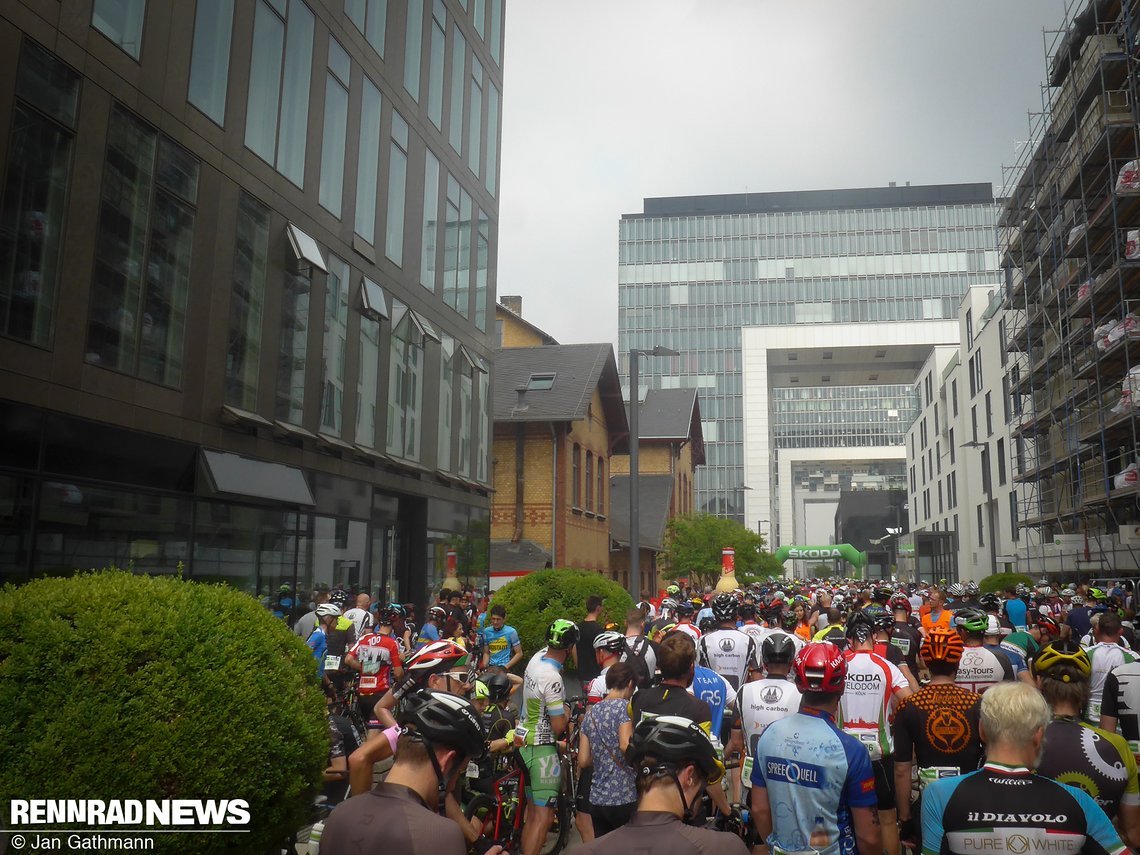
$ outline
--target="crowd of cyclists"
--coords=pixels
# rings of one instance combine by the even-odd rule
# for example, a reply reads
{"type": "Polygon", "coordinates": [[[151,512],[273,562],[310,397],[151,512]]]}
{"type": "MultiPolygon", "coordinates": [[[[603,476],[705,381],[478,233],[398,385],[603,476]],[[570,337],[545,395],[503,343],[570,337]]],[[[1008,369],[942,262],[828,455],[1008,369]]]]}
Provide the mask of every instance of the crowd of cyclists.
{"type": "Polygon", "coordinates": [[[311,850],[331,855],[369,852],[394,843],[408,853],[551,853],[566,843],[572,824],[582,840],[574,855],[626,855],[632,847],[662,853],[752,852],[756,855],[895,855],[920,849],[930,855],[1046,852],[1117,855],[1140,843],[1140,674],[1130,589],[1040,585],[982,594],[976,583],[908,585],[819,580],[717,593],[668,586],[660,599],[645,598],[619,625],[602,622],[600,597],[589,598],[584,621],[553,620],[540,649],[526,652],[503,607],[445,589],[418,628],[409,608],[332,590],[292,624],[311,649],[330,700],[330,758],[325,793],[331,811],[310,842],[311,850]],[[568,693],[567,679],[581,682],[581,693],[568,693]]]}

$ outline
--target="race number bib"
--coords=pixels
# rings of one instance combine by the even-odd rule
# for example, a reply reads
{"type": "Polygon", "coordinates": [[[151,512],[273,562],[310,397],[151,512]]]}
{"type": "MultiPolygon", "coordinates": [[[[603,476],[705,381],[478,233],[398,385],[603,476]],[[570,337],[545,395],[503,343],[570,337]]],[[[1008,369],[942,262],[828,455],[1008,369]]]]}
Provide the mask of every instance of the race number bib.
{"type": "Polygon", "coordinates": [[[868,751],[872,761],[882,759],[882,749],[878,739],[878,733],[874,731],[858,731],[852,734],[856,736],[868,751]]]}
{"type": "Polygon", "coordinates": [[[324,669],[327,671],[339,671],[341,664],[341,657],[339,656],[330,654],[325,656],[324,663],[324,669]]]}
{"type": "Polygon", "coordinates": [[[515,742],[516,746],[524,745],[529,731],[525,725],[520,723],[515,727],[514,734],[515,742]]]}
{"type": "Polygon", "coordinates": [[[931,783],[942,778],[953,777],[958,776],[961,772],[959,767],[922,767],[918,769],[918,777],[920,789],[924,788],[931,783]]]}
{"type": "Polygon", "coordinates": [[[753,758],[750,756],[746,756],[742,762],[741,767],[741,778],[742,784],[746,787],[751,787],[751,778],[753,766],[753,758]]]}
{"type": "Polygon", "coordinates": [[[474,761],[469,761],[466,770],[465,776],[468,778],[479,778],[479,769],[478,764],[474,761]]]}

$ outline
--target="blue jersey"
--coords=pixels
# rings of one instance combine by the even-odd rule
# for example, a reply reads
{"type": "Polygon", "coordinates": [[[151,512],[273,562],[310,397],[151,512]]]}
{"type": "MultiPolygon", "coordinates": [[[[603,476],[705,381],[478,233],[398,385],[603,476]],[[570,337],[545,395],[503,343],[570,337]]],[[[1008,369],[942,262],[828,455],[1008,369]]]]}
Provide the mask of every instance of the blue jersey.
{"type": "Polygon", "coordinates": [[[323,677],[325,668],[325,659],[328,648],[326,632],[319,626],[310,635],[306,643],[312,651],[317,663],[318,676],[323,677]]]}
{"type": "Polygon", "coordinates": [[[1013,668],[1015,678],[1024,671],[1028,670],[1028,666],[1024,657],[1021,653],[1016,650],[1011,650],[1007,647],[999,645],[992,645],[986,644],[982,646],[988,650],[997,651],[1005,655],[1009,660],[1013,668]]]}
{"type": "Polygon", "coordinates": [[[694,695],[708,704],[711,714],[711,735],[720,738],[725,713],[735,699],[735,693],[730,684],[715,672],[708,668],[698,665],[694,669],[694,678],[690,688],[694,695]],[[731,692],[733,697],[728,697],[731,692]]]}
{"type": "Polygon", "coordinates": [[[438,628],[433,624],[429,622],[421,626],[417,635],[416,645],[417,650],[431,642],[441,640],[441,635],[438,628]]]}
{"type": "Polygon", "coordinates": [[[1027,615],[1028,609],[1024,601],[1018,598],[1005,600],[1005,610],[1011,625],[1017,630],[1025,630],[1027,623],[1027,615]]]}
{"type": "Polygon", "coordinates": [[[803,852],[813,850],[823,855],[854,855],[857,847],[851,808],[874,808],[877,804],[873,772],[867,749],[855,738],[839,729],[829,714],[804,708],[799,712],[774,722],[765,729],[757,745],[751,776],[752,786],[766,788],[773,821],[773,831],[767,841],[771,851],[803,852]]]}
{"type": "Polygon", "coordinates": [[[499,631],[487,626],[481,631],[483,643],[489,655],[488,664],[497,666],[506,667],[512,657],[514,648],[522,645],[517,631],[512,626],[504,625],[499,631]]]}
{"type": "Polygon", "coordinates": [[[1084,855],[1119,855],[1128,851],[1106,814],[1088,793],[1020,768],[987,763],[981,770],[965,775],[937,780],[926,786],[922,798],[922,852],[926,855],[976,855],[981,852],[1002,853],[1080,853],[1084,855]]]}

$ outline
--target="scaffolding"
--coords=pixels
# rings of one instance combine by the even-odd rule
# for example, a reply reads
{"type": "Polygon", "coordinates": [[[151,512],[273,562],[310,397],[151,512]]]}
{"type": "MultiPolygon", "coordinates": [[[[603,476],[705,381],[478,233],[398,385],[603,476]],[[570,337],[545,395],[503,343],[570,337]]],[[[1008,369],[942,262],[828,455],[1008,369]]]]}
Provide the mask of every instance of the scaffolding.
{"type": "Polygon", "coordinates": [[[1030,114],[1030,136],[1016,164],[1003,170],[1005,204],[998,221],[999,256],[1005,277],[1003,302],[1009,350],[1015,359],[1009,376],[1012,458],[1020,530],[1037,534],[1021,538],[1018,568],[1033,575],[1056,573],[1088,575],[1132,571],[1140,567],[1140,484],[1128,473],[1136,468],[1140,417],[1140,153],[1137,136],[1140,87],[1140,0],[1069,0],[1065,28],[1045,35],[1046,73],[1041,112],[1030,114]]]}

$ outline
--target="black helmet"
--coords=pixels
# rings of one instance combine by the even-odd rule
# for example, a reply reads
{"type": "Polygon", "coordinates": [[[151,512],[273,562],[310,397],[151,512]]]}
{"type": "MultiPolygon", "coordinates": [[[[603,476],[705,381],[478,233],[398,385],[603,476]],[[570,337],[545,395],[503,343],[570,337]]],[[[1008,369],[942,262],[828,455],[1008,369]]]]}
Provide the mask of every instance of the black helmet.
{"type": "Polygon", "coordinates": [[[788,609],[780,611],[778,618],[779,626],[786,631],[790,632],[794,630],[798,623],[795,613],[788,609]]]}
{"type": "Polygon", "coordinates": [[[876,604],[872,604],[864,609],[864,613],[870,618],[874,627],[875,631],[890,631],[894,624],[893,614],[880,605],[876,604]]]}
{"type": "Polygon", "coordinates": [[[724,767],[717,755],[717,751],[707,734],[692,720],[678,716],[665,715],[642,720],[635,729],[626,753],[627,761],[639,777],[647,777],[659,772],[674,770],[679,766],[695,764],[702,770],[708,783],[714,784],[720,781],[724,774],[724,767]],[[655,766],[647,765],[650,760],[654,762],[655,766]]]}
{"type": "Polygon", "coordinates": [[[687,600],[678,601],[674,610],[679,615],[691,615],[694,613],[695,609],[692,603],[687,600]]]}
{"type": "Polygon", "coordinates": [[[349,601],[349,596],[347,592],[341,589],[338,589],[331,592],[328,601],[343,608],[349,601]]]}
{"type": "Polygon", "coordinates": [[[985,611],[998,611],[1001,607],[1001,600],[996,593],[989,592],[981,595],[978,601],[985,611]]]}
{"type": "Polygon", "coordinates": [[[737,603],[734,597],[726,592],[717,594],[712,600],[711,607],[714,616],[717,622],[723,622],[735,620],[737,612],[737,603]]]}
{"type": "Polygon", "coordinates": [[[757,614],[757,610],[754,603],[746,602],[739,607],[739,613],[742,620],[754,620],[757,614]]]}
{"type": "Polygon", "coordinates": [[[875,630],[875,626],[872,617],[863,610],[854,613],[847,622],[846,629],[846,634],[848,638],[860,643],[865,642],[872,638],[875,630]]]}
{"type": "Polygon", "coordinates": [[[398,717],[399,723],[413,732],[425,742],[454,748],[469,758],[478,759],[483,755],[485,748],[485,735],[480,716],[468,700],[458,695],[440,691],[431,691],[425,689],[414,693],[407,698],[398,717]]]}
{"type": "Polygon", "coordinates": [[[761,659],[764,664],[776,663],[781,664],[791,664],[796,654],[796,646],[791,636],[783,633],[774,633],[767,636],[761,646],[761,659]]]}
{"type": "Polygon", "coordinates": [[[706,616],[698,622],[698,628],[702,633],[709,633],[717,629],[718,624],[714,616],[706,616]]]}
{"type": "Polygon", "coordinates": [[[511,689],[511,683],[508,677],[504,674],[497,673],[488,675],[482,678],[482,682],[487,686],[489,699],[493,701],[500,701],[505,700],[509,697],[511,689]]]}

